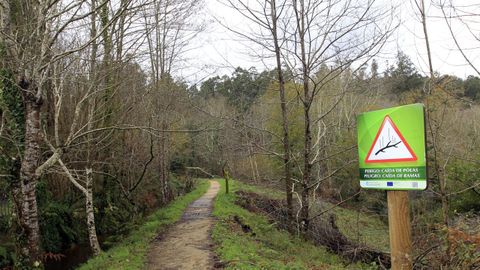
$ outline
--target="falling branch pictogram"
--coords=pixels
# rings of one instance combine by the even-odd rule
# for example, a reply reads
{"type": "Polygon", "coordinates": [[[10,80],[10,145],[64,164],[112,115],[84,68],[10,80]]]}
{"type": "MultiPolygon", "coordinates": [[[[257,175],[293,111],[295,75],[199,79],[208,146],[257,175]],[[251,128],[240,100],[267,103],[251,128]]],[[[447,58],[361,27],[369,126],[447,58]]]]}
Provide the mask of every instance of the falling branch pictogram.
{"type": "Polygon", "coordinates": [[[382,152],[383,154],[384,150],[385,150],[389,148],[393,147],[397,148],[397,145],[401,143],[403,141],[400,141],[394,144],[390,145],[391,141],[389,141],[386,146],[378,150],[375,154],[376,155],[377,155],[382,152]]]}

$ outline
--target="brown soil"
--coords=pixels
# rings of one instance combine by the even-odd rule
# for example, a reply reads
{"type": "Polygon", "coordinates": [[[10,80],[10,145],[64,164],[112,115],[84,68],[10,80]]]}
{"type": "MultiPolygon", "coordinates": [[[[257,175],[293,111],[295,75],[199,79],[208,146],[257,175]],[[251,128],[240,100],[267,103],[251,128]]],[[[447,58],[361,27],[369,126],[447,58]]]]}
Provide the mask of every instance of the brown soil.
{"type": "Polygon", "coordinates": [[[212,244],[210,236],[210,232],[214,222],[211,216],[213,201],[220,188],[218,181],[210,181],[210,188],[201,198],[193,202],[187,209],[183,215],[182,219],[167,232],[152,243],[148,257],[147,269],[177,270],[178,269],[212,269],[214,265],[213,254],[211,250],[212,244]]]}

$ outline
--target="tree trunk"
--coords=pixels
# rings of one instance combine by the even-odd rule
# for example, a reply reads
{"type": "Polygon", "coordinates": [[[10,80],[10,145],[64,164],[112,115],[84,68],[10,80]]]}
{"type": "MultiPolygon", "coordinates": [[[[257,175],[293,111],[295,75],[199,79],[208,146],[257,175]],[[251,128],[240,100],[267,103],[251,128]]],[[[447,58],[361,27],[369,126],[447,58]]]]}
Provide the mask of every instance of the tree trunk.
{"type": "Polygon", "coordinates": [[[100,16],[101,26],[104,30],[102,34],[104,51],[103,55],[102,70],[104,72],[103,76],[104,84],[103,104],[104,108],[104,126],[109,126],[113,118],[113,106],[112,99],[114,91],[113,87],[112,78],[112,47],[113,49],[112,40],[110,23],[109,12],[109,6],[110,5],[106,4],[101,7],[100,16]]]}
{"type": "Polygon", "coordinates": [[[289,130],[288,113],[285,94],[285,82],[282,69],[281,60],[281,54],[279,44],[278,42],[277,27],[276,0],[272,0],[271,3],[272,31],[275,50],[276,63],[277,67],[277,74],[279,86],[279,90],[281,110],[283,133],[283,149],[284,153],[283,158],[284,167],[285,187],[287,206],[287,214],[290,224],[288,229],[292,232],[293,230],[293,197],[292,193],[293,185],[291,177],[291,167],[290,160],[291,154],[289,138],[289,130]]]}
{"type": "Polygon", "coordinates": [[[251,146],[249,146],[249,161],[252,173],[253,180],[256,184],[258,183],[257,174],[254,166],[253,155],[253,151],[251,146]]]}
{"type": "MultiPolygon", "coordinates": [[[[311,170],[312,166],[310,161],[311,157],[312,142],[311,131],[311,127],[309,106],[305,105],[304,112],[304,120],[305,124],[304,131],[304,168],[302,186],[301,198],[302,202],[301,217],[302,231],[305,232],[308,230],[309,220],[309,188],[311,176],[311,170]]],[[[305,100],[309,99],[308,94],[308,82],[305,82],[306,86],[304,86],[305,96],[305,100]]]]}
{"type": "Polygon", "coordinates": [[[26,244],[24,249],[22,249],[22,255],[28,258],[29,263],[41,263],[40,257],[41,253],[40,246],[40,235],[36,195],[36,186],[38,179],[36,172],[41,155],[40,143],[42,136],[40,125],[40,112],[42,101],[35,98],[31,93],[33,86],[23,78],[19,84],[21,89],[25,105],[25,136],[24,153],[20,171],[21,189],[21,209],[20,222],[25,235],[26,244]]]}
{"type": "Polygon", "coordinates": [[[440,194],[442,205],[442,209],[443,221],[447,234],[446,240],[447,244],[446,257],[450,261],[451,252],[450,254],[451,247],[450,238],[448,237],[449,227],[449,219],[448,215],[449,209],[448,197],[446,187],[446,175],[444,170],[440,171],[438,153],[437,139],[435,138],[439,133],[439,126],[434,130],[431,123],[436,123],[432,120],[433,118],[430,109],[429,97],[432,93],[436,84],[435,81],[435,75],[433,67],[428,33],[427,28],[427,18],[424,0],[421,0],[419,6],[418,6],[421,18],[425,40],[425,43],[427,52],[430,76],[430,80],[429,80],[425,99],[426,115],[426,120],[432,136],[432,147],[435,173],[438,178],[440,189],[440,194]]]}
{"type": "Polygon", "coordinates": [[[299,32],[302,68],[302,75],[304,98],[303,96],[304,118],[304,167],[301,197],[302,202],[301,217],[302,231],[305,232],[308,230],[309,220],[309,188],[311,177],[311,169],[312,167],[311,162],[312,140],[311,129],[310,108],[313,101],[314,94],[310,93],[309,78],[309,67],[307,63],[307,55],[305,41],[305,5],[303,1],[300,1],[300,13],[296,13],[299,32]]]}
{"type": "Polygon", "coordinates": [[[257,182],[258,181],[262,180],[261,179],[261,177],[258,169],[258,165],[255,155],[253,158],[253,163],[256,175],[257,182]]]}
{"type": "Polygon", "coordinates": [[[229,180],[230,176],[227,168],[227,163],[225,162],[222,169],[224,180],[225,178],[225,190],[226,194],[229,194],[229,180]]]}
{"type": "MultiPolygon", "coordinates": [[[[168,186],[168,155],[167,150],[168,152],[168,147],[167,145],[168,141],[167,134],[163,133],[160,138],[159,157],[159,163],[160,167],[159,169],[161,186],[162,188],[162,199],[164,204],[168,203],[172,198],[171,193],[168,186]]],[[[162,124],[162,127],[165,131],[168,127],[166,123],[162,124]]]]}
{"type": "Polygon", "coordinates": [[[448,197],[446,187],[447,177],[445,171],[445,169],[442,169],[438,176],[440,184],[440,192],[442,205],[442,209],[443,223],[448,230],[449,226],[449,215],[448,217],[449,208],[448,197]]]}
{"type": "Polygon", "coordinates": [[[93,256],[99,255],[101,251],[96,232],[96,228],[94,214],[93,200],[92,169],[86,169],[86,195],[85,193],[86,201],[86,207],[87,223],[88,231],[90,246],[93,256]]]}

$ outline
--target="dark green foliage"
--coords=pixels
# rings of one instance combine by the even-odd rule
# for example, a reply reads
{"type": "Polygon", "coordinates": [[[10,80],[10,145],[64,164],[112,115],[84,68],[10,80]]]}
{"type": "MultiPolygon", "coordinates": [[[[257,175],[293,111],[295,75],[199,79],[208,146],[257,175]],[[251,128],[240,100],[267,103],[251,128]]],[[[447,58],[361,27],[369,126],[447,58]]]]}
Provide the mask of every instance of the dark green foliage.
{"type": "Polygon", "coordinates": [[[0,246],[0,269],[2,269],[12,265],[14,260],[13,255],[8,249],[2,246],[0,246]]]}
{"type": "Polygon", "coordinates": [[[0,112],[4,114],[7,125],[6,136],[0,137],[0,172],[9,175],[13,175],[13,177],[8,177],[8,182],[16,181],[17,180],[15,176],[18,174],[20,157],[23,151],[24,136],[25,130],[25,124],[24,107],[20,90],[13,81],[13,73],[3,69],[0,72],[0,112]]]}
{"type": "MultiPolygon", "coordinates": [[[[3,197],[2,199],[2,195],[0,195],[0,207],[4,210],[0,209],[0,234],[7,234],[9,233],[12,226],[13,220],[13,216],[11,212],[12,210],[13,212],[13,208],[10,201],[8,200],[8,196],[3,196],[7,198],[5,201],[3,197]],[[10,209],[10,211],[4,211],[8,209],[10,209]]],[[[5,192],[1,190],[0,188],[0,192],[5,192]]]]}
{"type": "Polygon", "coordinates": [[[40,228],[42,239],[42,247],[46,252],[59,253],[74,243],[78,243],[81,239],[82,229],[83,222],[74,217],[74,207],[65,201],[55,201],[52,195],[44,181],[42,181],[37,185],[37,189],[40,217],[40,228]]]}
{"type": "Polygon", "coordinates": [[[13,74],[11,72],[4,70],[0,70],[0,105],[5,108],[8,113],[9,117],[8,125],[11,133],[12,138],[15,142],[19,143],[24,141],[24,133],[25,129],[24,125],[25,123],[24,106],[20,89],[16,85],[13,78],[13,74]]]}
{"type": "Polygon", "coordinates": [[[480,78],[475,76],[468,76],[467,80],[465,80],[464,87],[464,93],[465,95],[473,100],[480,100],[480,78]]]}
{"type": "Polygon", "coordinates": [[[220,95],[227,97],[229,103],[235,106],[239,109],[243,111],[247,110],[251,106],[255,100],[265,92],[268,86],[275,78],[276,74],[275,70],[258,73],[255,68],[245,69],[238,67],[230,77],[225,75],[221,77],[218,76],[210,78],[203,83],[200,89],[200,95],[204,97],[210,97],[220,95]]]}
{"type": "Polygon", "coordinates": [[[378,70],[378,64],[376,60],[374,58],[371,63],[370,70],[370,77],[373,79],[378,79],[379,75],[378,70]]]}
{"type": "Polygon", "coordinates": [[[407,55],[400,51],[399,51],[397,55],[396,66],[392,66],[388,68],[385,75],[386,81],[392,93],[398,94],[414,89],[418,88],[424,83],[424,78],[418,73],[410,59],[407,55]]]}
{"type": "Polygon", "coordinates": [[[99,212],[95,211],[95,215],[97,227],[97,233],[100,235],[113,235],[119,237],[128,232],[135,220],[135,216],[134,207],[123,194],[121,188],[116,181],[112,177],[106,176],[103,182],[102,192],[94,194],[94,205],[99,212]]]}
{"type": "Polygon", "coordinates": [[[72,217],[73,216],[72,209],[66,203],[50,202],[41,210],[40,221],[42,240],[42,246],[44,250],[48,252],[59,253],[70,246],[70,244],[78,242],[78,232],[76,229],[76,223],[72,217]]]}
{"type": "MultiPolygon", "coordinates": [[[[20,89],[16,86],[12,72],[0,67],[0,115],[6,123],[3,136],[0,139],[0,174],[9,175],[6,177],[0,177],[0,190],[7,200],[7,204],[11,203],[11,198],[5,194],[10,194],[11,188],[18,188],[20,184],[19,179],[21,156],[23,155],[23,150],[25,126],[24,106],[20,89]]],[[[12,245],[11,250],[5,249],[4,253],[0,255],[0,268],[8,266],[15,262],[17,266],[21,267],[25,258],[14,258],[13,251],[16,244],[16,250],[25,244],[25,235],[19,226],[15,216],[11,215],[1,217],[0,231],[11,236],[11,241],[16,240],[12,245]]],[[[0,58],[4,56],[5,52],[3,46],[0,49],[0,58]]],[[[2,243],[4,248],[6,243],[2,243]]],[[[14,208],[10,205],[9,207],[14,208]]]]}
{"type": "Polygon", "coordinates": [[[194,186],[194,182],[192,178],[173,174],[169,174],[169,181],[170,189],[175,196],[180,196],[188,193],[192,190],[194,186]]]}
{"type": "Polygon", "coordinates": [[[182,155],[176,155],[171,159],[170,164],[170,171],[175,174],[185,174],[185,171],[187,166],[191,166],[193,162],[193,158],[192,156],[182,155]]]}
{"type": "Polygon", "coordinates": [[[220,90],[217,85],[219,84],[221,80],[219,76],[215,76],[215,77],[210,78],[203,82],[200,88],[200,95],[206,98],[209,97],[214,97],[219,94],[220,90]]]}
{"type": "Polygon", "coordinates": [[[449,176],[452,182],[452,189],[451,193],[456,194],[449,198],[451,203],[451,210],[461,212],[467,212],[471,211],[480,212],[480,187],[473,187],[478,183],[478,179],[480,179],[480,172],[477,167],[472,165],[471,163],[466,163],[458,161],[451,165],[450,172],[449,176]]]}
{"type": "Polygon", "coordinates": [[[445,91],[460,98],[464,96],[464,82],[462,79],[452,75],[443,75],[441,76],[440,76],[436,83],[445,91]]]}

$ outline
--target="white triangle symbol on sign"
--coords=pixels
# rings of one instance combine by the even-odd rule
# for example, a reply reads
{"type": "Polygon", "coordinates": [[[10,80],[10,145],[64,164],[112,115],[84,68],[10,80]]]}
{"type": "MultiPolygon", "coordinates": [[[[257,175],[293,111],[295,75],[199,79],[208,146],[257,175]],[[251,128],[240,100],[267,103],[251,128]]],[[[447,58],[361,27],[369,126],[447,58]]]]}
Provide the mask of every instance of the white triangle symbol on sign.
{"type": "Polygon", "coordinates": [[[387,115],[384,120],[368,153],[365,161],[366,163],[395,162],[414,161],[418,159],[402,135],[389,116],[387,115]]]}

